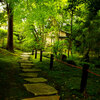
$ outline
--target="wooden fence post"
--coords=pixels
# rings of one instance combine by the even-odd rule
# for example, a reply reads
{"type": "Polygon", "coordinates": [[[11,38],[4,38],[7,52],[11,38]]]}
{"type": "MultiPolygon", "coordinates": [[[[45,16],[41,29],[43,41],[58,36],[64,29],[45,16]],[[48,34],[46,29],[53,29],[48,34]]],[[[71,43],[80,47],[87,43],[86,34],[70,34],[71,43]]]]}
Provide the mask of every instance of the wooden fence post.
{"type": "Polygon", "coordinates": [[[35,60],[37,57],[37,50],[35,50],[35,60]]]}
{"type": "Polygon", "coordinates": [[[42,48],[40,51],[40,60],[42,63],[42,48]]]}
{"type": "Polygon", "coordinates": [[[50,70],[54,69],[53,68],[53,64],[54,56],[55,55],[51,54],[50,61],[50,70]]]}
{"type": "Polygon", "coordinates": [[[83,66],[82,77],[81,81],[80,92],[83,93],[85,89],[87,84],[88,72],[87,70],[89,69],[89,65],[88,64],[84,64],[83,66]]]}
{"type": "Polygon", "coordinates": [[[32,55],[34,55],[34,50],[32,50],[32,55]]]}

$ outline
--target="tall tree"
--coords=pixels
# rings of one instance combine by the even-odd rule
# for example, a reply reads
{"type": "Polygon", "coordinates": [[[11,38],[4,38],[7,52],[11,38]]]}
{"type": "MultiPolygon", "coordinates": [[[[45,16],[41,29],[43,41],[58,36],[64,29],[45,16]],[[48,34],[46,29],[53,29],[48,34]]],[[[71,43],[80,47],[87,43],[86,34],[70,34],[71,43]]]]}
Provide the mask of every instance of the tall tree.
{"type": "Polygon", "coordinates": [[[8,48],[6,49],[12,52],[14,51],[13,44],[13,15],[15,3],[19,1],[19,0],[14,1],[16,0],[1,0],[0,2],[4,2],[2,3],[6,5],[6,9],[8,17],[8,33],[7,44],[6,48],[8,48]]]}
{"type": "Polygon", "coordinates": [[[7,45],[7,50],[11,51],[11,52],[15,51],[13,49],[13,9],[11,5],[12,5],[11,1],[10,3],[7,3],[7,7],[8,21],[8,32],[7,45]]]}

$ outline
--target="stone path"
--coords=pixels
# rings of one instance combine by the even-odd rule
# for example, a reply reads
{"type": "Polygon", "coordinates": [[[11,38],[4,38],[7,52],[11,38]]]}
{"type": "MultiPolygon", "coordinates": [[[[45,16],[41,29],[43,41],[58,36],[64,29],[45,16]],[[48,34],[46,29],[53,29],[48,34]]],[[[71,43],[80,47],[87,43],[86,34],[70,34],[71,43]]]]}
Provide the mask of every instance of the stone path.
{"type": "Polygon", "coordinates": [[[47,83],[47,79],[46,79],[42,77],[38,77],[38,73],[41,72],[41,69],[36,68],[34,64],[29,60],[31,53],[23,53],[21,56],[21,60],[18,62],[20,62],[20,66],[22,71],[19,75],[24,78],[25,81],[27,81],[27,84],[24,84],[24,86],[28,92],[32,93],[35,97],[31,98],[26,98],[22,100],[59,100],[60,97],[58,95],[58,91],[54,88],[48,85],[47,83]]]}
{"type": "Polygon", "coordinates": [[[39,78],[27,78],[23,79],[25,80],[31,83],[31,82],[34,83],[42,83],[43,81],[43,83],[47,82],[47,79],[45,79],[41,77],[39,78]]]}
{"type": "Polygon", "coordinates": [[[59,100],[60,97],[58,96],[40,96],[42,97],[37,97],[24,99],[22,100],[59,100]]]}
{"type": "Polygon", "coordinates": [[[31,78],[36,77],[38,76],[38,73],[23,73],[19,74],[20,76],[27,77],[33,77],[31,78]]]}
{"type": "Polygon", "coordinates": [[[33,83],[35,84],[24,84],[24,85],[28,91],[32,93],[36,96],[50,95],[57,94],[57,90],[50,86],[44,83],[35,83],[37,84],[33,83]]]}
{"type": "Polygon", "coordinates": [[[26,69],[22,69],[23,72],[41,72],[41,69],[34,68],[30,69],[24,68],[26,69]]]}
{"type": "Polygon", "coordinates": [[[34,64],[28,63],[21,63],[21,66],[34,66],[34,64]]]}

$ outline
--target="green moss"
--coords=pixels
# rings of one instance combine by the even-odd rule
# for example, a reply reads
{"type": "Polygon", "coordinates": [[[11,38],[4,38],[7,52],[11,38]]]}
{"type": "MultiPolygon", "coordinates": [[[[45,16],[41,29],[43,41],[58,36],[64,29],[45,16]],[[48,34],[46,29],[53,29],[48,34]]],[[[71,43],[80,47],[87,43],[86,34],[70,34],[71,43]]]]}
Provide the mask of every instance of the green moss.
{"type": "Polygon", "coordinates": [[[11,53],[8,51],[4,49],[0,49],[0,99],[3,100],[7,99],[12,100],[20,100],[25,97],[32,97],[32,95],[25,90],[23,86],[24,82],[24,79],[20,77],[19,76],[20,71],[19,64],[17,62],[19,59],[19,55],[22,53],[18,51],[14,52],[16,53],[11,53]]]}
{"type": "MultiPolygon", "coordinates": [[[[40,62],[40,57],[39,53],[37,59],[35,59],[35,55],[31,56],[31,59],[35,65],[36,66],[42,69],[42,71],[41,76],[42,76],[48,79],[49,80],[49,84],[53,86],[57,89],[58,89],[60,95],[62,100],[69,98],[72,100],[79,100],[84,99],[84,95],[79,92],[81,80],[82,70],[72,67],[66,65],[58,62],[56,61],[54,61],[54,66],[52,71],[49,70],[50,64],[50,58],[44,57],[43,56],[43,60],[44,61],[40,62]]],[[[84,100],[92,100],[95,96],[96,99],[99,98],[98,92],[99,94],[100,87],[99,82],[100,84],[100,78],[95,76],[96,75],[93,75],[89,73],[87,85],[86,91],[87,89],[88,98],[84,100]],[[92,99],[90,99],[91,97],[92,99]]],[[[98,72],[99,74],[99,70],[95,70],[98,72]]]]}

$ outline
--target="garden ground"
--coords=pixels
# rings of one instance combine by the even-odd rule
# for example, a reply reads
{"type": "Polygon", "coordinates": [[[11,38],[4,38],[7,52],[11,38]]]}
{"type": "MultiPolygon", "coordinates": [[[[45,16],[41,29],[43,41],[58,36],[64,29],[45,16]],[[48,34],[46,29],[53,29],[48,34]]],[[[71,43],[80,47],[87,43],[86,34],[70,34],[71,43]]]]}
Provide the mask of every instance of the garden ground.
{"type": "MultiPolygon", "coordinates": [[[[90,73],[89,73],[87,85],[86,92],[83,94],[82,94],[79,92],[81,80],[82,72],[82,70],[72,67],[66,65],[59,62],[55,61],[54,62],[53,70],[50,71],[50,58],[44,57],[43,56],[43,60],[42,62],[38,61],[40,60],[40,55],[39,53],[37,59],[35,59],[34,54],[31,58],[31,59],[34,63],[37,66],[43,70],[41,74],[41,76],[45,77],[45,78],[49,79],[49,84],[55,87],[59,92],[59,93],[61,100],[80,100],[84,99],[91,100],[99,100],[100,98],[99,93],[100,95],[100,77],[94,75],[90,73]]],[[[99,74],[100,74],[100,69],[98,68],[91,68],[91,70],[99,74]]],[[[45,54],[43,55],[45,56],[45,54]]]]}
{"type": "MultiPolygon", "coordinates": [[[[43,61],[42,62],[38,61],[40,60],[39,53],[37,59],[34,58],[34,54],[32,57],[31,55],[31,60],[32,60],[36,67],[38,67],[42,69],[42,73],[39,75],[48,79],[50,85],[54,87],[59,91],[60,99],[63,100],[100,100],[100,77],[95,76],[89,73],[87,85],[86,92],[83,94],[82,94],[79,92],[81,79],[82,71],[82,70],[75,68],[73,68],[64,64],[60,63],[56,61],[54,61],[54,65],[53,70],[50,71],[49,68],[50,59],[45,57],[43,57],[43,61]]],[[[14,54],[2,49],[0,49],[0,99],[2,100],[6,100],[4,99],[10,98],[7,100],[19,100],[24,97],[32,97],[32,94],[28,93],[23,86],[24,80],[18,75],[20,72],[19,64],[17,62],[19,61],[19,57],[22,52],[16,51],[14,54]]],[[[100,69],[98,67],[96,71],[96,72],[100,73],[100,69]]]]}

